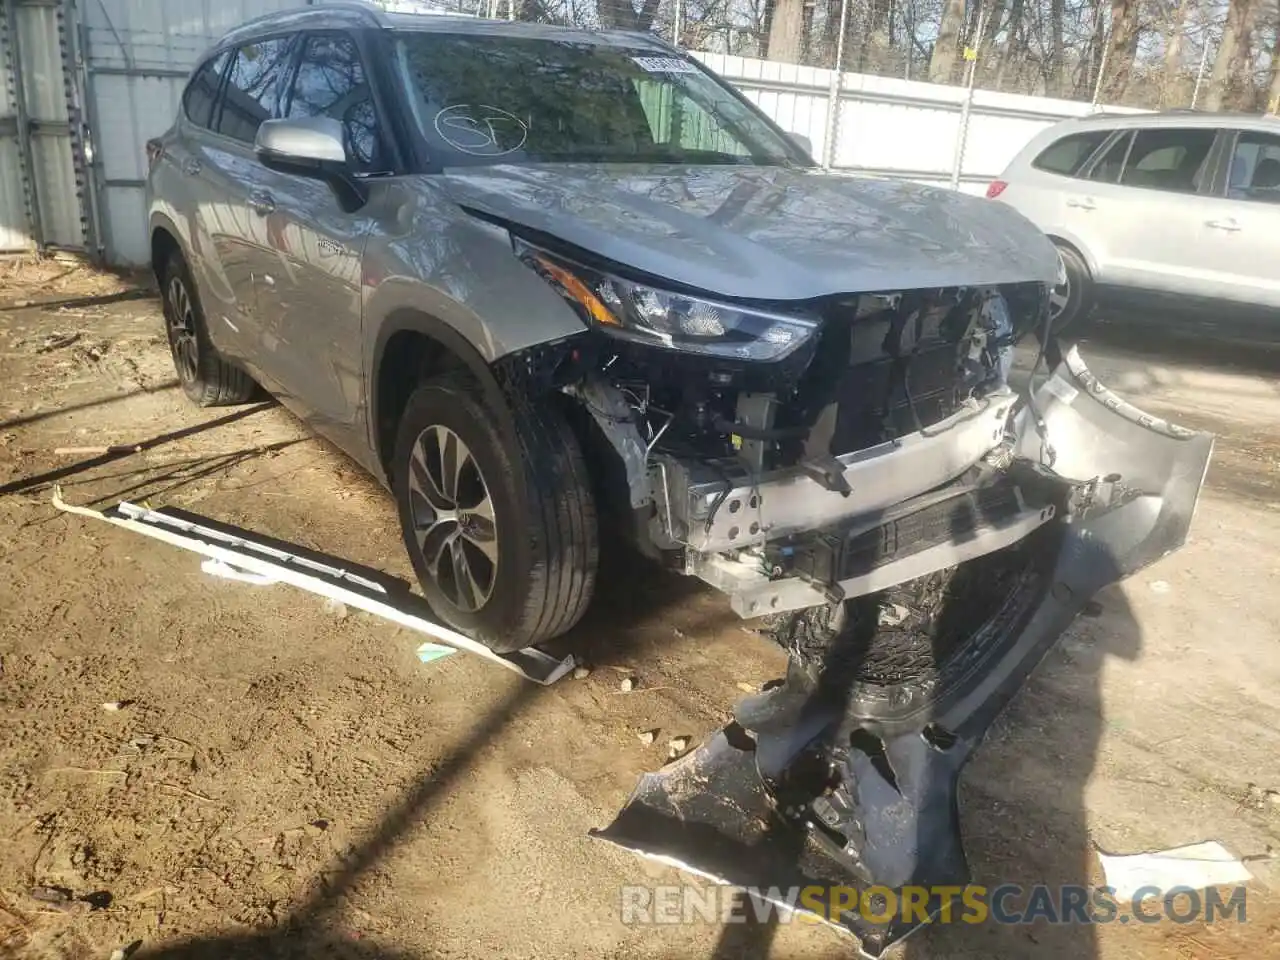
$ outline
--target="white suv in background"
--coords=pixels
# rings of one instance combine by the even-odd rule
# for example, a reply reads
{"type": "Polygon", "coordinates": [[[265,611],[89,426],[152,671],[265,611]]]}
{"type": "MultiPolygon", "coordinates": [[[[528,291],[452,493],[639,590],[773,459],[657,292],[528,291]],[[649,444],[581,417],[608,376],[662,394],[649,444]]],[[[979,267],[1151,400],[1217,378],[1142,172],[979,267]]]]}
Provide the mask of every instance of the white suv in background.
{"type": "Polygon", "coordinates": [[[1054,328],[1059,331],[1088,311],[1095,301],[1123,294],[1166,295],[1188,306],[1209,307],[1205,315],[1216,317],[1232,304],[1280,311],[1280,119],[1270,116],[1174,112],[1140,115],[1101,114],[1058,124],[1036,135],[989,188],[986,195],[1011,205],[1039,226],[1057,244],[1063,263],[1062,283],[1053,293],[1054,328]]]}

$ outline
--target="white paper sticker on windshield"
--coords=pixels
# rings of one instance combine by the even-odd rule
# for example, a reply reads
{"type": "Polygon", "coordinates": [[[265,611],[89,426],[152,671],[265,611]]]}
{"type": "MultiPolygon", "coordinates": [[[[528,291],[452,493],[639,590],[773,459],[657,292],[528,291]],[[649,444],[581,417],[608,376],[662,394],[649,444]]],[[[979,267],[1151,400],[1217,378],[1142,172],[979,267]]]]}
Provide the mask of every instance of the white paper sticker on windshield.
{"type": "Polygon", "coordinates": [[[633,61],[644,71],[654,73],[699,73],[698,68],[691,62],[682,58],[674,57],[632,57],[633,61]]]}

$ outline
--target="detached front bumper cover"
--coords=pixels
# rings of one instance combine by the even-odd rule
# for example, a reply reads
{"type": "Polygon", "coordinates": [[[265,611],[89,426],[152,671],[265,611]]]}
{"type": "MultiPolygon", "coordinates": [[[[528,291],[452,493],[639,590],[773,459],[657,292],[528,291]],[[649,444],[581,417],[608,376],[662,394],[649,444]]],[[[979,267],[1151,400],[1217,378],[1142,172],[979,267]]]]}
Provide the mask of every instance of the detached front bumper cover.
{"type": "MultiPolygon", "coordinates": [[[[960,834],[957,794],[959,772],[994,720],[1081,608],[1098,590],[1149,564],[1184,544],[1212,449],[1212,438],[1145,414],[1101,386],[1072,349],[1016,416],[1014,461],[1067,492],[1056,518],[1021,546],[1028,561],[1008,603],[981,629],[991,634],[926,696],[908,690],[872,697],[822,670],[803,669],[794,660],[784,684],[739,703],[734,722],[687,756],[660,772],[645,775],[613,823],[592,835],[704,877],[764,894],[814,886],[844,891],[843,902],[777,901],[843,928],[858,936],[864,953],[875,956],[919,925],[919,915],[911,922],[848,908],[848,889],[962,886],[970,879],[960,834]]],[[[930,917],[941,907],[936,899],[925,906],[930,917]]]]}

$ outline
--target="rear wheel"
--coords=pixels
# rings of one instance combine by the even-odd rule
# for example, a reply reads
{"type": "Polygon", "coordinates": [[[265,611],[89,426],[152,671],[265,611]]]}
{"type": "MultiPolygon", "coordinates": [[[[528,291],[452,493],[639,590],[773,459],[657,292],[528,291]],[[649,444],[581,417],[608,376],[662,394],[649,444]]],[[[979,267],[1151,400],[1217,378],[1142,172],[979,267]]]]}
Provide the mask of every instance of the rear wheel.
{"type": "Polygon", "coordinates": [[[570,629],[584,613],[593,593],[598,557],[596,515],[588,474],[577,440],[559,412],[552,405],[521,403],[515,411],[514,445],[470,383],[452,376],[422,385],[411,396],[398,427],[393,463],[394,485],[405,543],[427,600],[439,618],[499,652],[510,652],[554,637],[570,629]]]}
{"type": "Polygon", "coordinates": [[[1094,295],[1093,282],[1087,265],[1079,254],[1072,248],[1063,244],[1056,244],[1063,269],[1059,282],[1050,292],[1050,310],[1052,330],[1055,334],[1061,335],[1088,313],[1093,304],[1094,295]]]}
{"type": "Polygon", "coordinates": [[[163,307],[167,338],[179,382],[190,400],[201,407],[243,403],[253,398],[257,390],[256,384],[244,371],[222,359],[210,342],[204,315],[187,265],[180,253],[174,252],[167,262],[163,277],[163,307]]]}

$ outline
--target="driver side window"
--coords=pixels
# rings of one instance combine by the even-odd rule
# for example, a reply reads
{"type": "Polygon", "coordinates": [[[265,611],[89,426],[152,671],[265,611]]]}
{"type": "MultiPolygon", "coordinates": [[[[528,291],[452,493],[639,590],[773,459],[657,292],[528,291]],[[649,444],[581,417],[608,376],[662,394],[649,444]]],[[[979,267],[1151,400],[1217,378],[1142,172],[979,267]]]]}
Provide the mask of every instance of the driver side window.
{"type": "Polygon", "coordinates": [[[342,123],[347,154],[355,171],[366,173],[379,172],[386,168],[370,85],[353,38],[340,34],[314,34],[307,38],[285,114],[289,119],[324,116],[342,123]]]}

